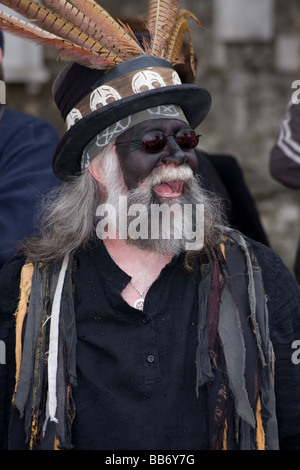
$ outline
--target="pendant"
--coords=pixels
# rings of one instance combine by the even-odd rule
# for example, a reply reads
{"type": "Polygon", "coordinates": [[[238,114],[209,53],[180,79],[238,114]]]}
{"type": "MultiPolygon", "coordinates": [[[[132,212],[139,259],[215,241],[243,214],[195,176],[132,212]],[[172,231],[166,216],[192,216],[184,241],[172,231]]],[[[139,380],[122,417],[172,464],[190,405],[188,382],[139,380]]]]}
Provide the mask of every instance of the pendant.
{"type": "Polygon", "coordinates": [[[137,299],[134,303],[134,308],[135,308],[139,310],[143,310],[144,300],[143,298],[139,298],[141,299],[137,299]]]}

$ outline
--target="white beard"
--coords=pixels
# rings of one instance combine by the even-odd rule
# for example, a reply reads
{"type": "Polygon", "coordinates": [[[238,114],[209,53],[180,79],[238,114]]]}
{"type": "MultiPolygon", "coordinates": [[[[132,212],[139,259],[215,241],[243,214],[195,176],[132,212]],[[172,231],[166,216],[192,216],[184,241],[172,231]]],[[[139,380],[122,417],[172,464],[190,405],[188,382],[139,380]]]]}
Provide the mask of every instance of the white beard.
{"type": "MultiPolygon", "coordinates": [[[[110,222],[115,224],[111,233],[126,234],[126,242],[139,248],[150,251],[155,251],[162,254],[171,254],[176,255],[187,250],[187,246],[191,246],[191,240],[183,229],[184,223],[190,226],[193,232],[197,233],[198,209],[200,205],[204,206],[205,218],[211,220],[213,216],[213,205],[210,197],[202,188],[188,165],[182,165],[178,167],[164,167],[154,170],[137,188],[130,191],[126,188],[118,161],[111,155],[112,159],[106,173],[107,195],[106,205],[114,207],[115,220],[110,222]],[[153,190],[154,186],[167,181],[184,181],[182,194],[175,199],[171,197],[161,199],[153,190]],[[159,214],[154,219],[152,210],[154,206],[159,208],[159,214]],[[137,218],[136,207],[143,207],[137,218]],[[134,236],[130,236],[133,225],[135,229],[134,236]],[[191,209],[188,214],[185,209],[188,205],[191,209]],[[169,224],[164,224],[164,220],[168,220],[169,224]],[[140,228],[140,232],[137,231],[137,224],[140,228]],[[119,203],[126,200],[126,204],[119,203]],[[188,216],[188,220],[182,220],[188,216]],[[174,213],[172,208],[177,209],[174,213]]],[[[104,238],[108,235],[101,231],[97,234],[99,238],[104,238]]],[[[204,222],[201,228],[203,232],[208,229],[204,222]]],[[[204,242],[204,232],[202,238],[204,242]]],[[[210,222],[207,226],[211,226],[210,222]]]]}

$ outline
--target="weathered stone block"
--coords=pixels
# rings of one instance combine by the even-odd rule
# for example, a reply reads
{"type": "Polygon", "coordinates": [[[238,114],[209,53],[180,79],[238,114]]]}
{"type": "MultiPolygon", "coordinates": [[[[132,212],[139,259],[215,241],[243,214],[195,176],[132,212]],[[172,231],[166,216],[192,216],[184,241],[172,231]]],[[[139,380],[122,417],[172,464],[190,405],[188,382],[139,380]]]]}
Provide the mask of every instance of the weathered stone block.
{"type": "Polygon", "coordinates": [[[252,40],[257,41],[269,41],[273,35],[274,9],[274,0],[214,0],[214,31],[216,36],[221,40],[229,42],[233,41],[236,42],[252,40]]]}

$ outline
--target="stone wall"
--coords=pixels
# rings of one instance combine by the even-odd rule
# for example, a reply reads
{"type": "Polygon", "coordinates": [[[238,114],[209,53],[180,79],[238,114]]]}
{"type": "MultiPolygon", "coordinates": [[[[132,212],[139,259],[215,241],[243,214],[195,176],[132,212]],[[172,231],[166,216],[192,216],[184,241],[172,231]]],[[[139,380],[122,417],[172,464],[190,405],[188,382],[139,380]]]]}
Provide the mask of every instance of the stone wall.
{"type": "MultiPolygon", "coordinates": [[[[259,210],[263,224],[272,246],[281,256],[287,265],[292,268],[298,238],[300,214],[299,209],[299,193],[285,188],[270,177],[268,167],[270,152],[278,134],[279,122],[292,93],[291,85],[293,81],[300,78],[300,7],[299,0],[186,0],[184,6],[195,14],[203,25],[202,29],[192,26],[194,43],[199,62],[196,82],[209,89],[213,98],[213,107],[208,117],[201,127],[202,147],[209,152],[220,152],[234,155],[238,160],[244,172],[245,178],[259,210]]],[[[62,66],[53,53],[46,51],[45,56],[46,65],[50,72],[50,82],[39,86],[30,83],[24,84],[12,83],[8,85],[8,102],[11,106],[42,117],[53,123],[62,135],[63,124],[51,97],[51,81],[62,66]]],[[[129,0],[121,4],[120,0],[104,0],[100,3],[111,13],[117,13],[122,16],[146,13],[147,1],[129,0]]]]}

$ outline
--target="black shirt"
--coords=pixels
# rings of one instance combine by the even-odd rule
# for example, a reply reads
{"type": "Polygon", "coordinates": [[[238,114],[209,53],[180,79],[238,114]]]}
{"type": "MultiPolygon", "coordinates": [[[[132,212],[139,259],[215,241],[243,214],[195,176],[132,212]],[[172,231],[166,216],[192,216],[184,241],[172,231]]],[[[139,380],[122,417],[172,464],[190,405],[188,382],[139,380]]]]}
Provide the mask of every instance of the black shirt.
{"type": "MultiPolygon", "coordinates": [[[[163,271],[148,293],[144,313],[130,308],[119,294],[130,279],[116,267],[105,252],[95,250],[78,252],[78,267],[74,277],[75,283],[75,304],[78,332],[78,388],[74,387],[75,394],[76,416],[72,431],[75,448],[114,449],[184,449],[207,448],[206,430],[207,400],[206,385],[199,389],[199,400],[196,399],[195,387],[196,307],[198,291],[199,271],[191,277],[184,271],[180,257],[172,261],[163,271]],[[115,289],[119,296],[109,295],[115,289]],[[154,360],[146,361],[149,354],[154,360]]],[[[292,275],[275,253],[260,243],[250,241],[262,270],[269,315],[271,337],[275,355],[275,387],[277,403],[277,415],[281,450],[300,450],[300,354],[299,350],[300,330],[300,289],[292,275]]],[[[6,365],[0,365],[0,446],[18,449],[24,448],[24,425],[15,421],[8,430],[8,423],[11,410],[10,402],[14,387],[14,353],[15,311],[18,303],[20,271],[24,263],[24,256],[17,256],[0,270],[0,340],[6,343],[6,365]]]]}
{"type": "Polygon", "coordinates": [[[87,253],[81,252],[77,257],[78,264],[74,277],[76,288],[75,299],[78,341],[77,348],[77,362],[78,384],[74,391],[76,407],[76,416],[73,426],[73,442],[76,449],[201,449],[207,447],[205,415],[206,392],[204,388],[197,399],[196,392],[196,371],[195,362],[197,343],[197,327],[199,268],[192,276],[183,269],[183,256],[175,257],[164,269],[149,290],[145,300],[144,311],[140,311],[128,305],[120,294],[131,279],[111,259],[104,246],[100,245],[87,253]]]}

